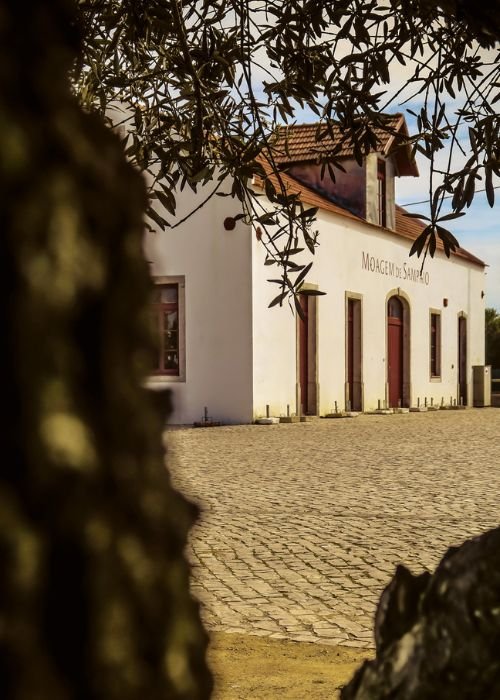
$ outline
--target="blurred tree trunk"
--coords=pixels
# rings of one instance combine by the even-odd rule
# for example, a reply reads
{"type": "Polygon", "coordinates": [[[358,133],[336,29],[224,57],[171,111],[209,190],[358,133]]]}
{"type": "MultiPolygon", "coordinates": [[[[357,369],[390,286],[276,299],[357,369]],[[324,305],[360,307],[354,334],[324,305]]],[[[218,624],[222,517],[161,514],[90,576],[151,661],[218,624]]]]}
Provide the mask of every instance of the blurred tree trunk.
{"type": "Polygon", "coordinates": [[[66,73],[77,49],[77,37],[71,34],[71,3],[36,1],[30,4],[3,1],[0,5],[0,246],[2,399],[5,410],[1,433],[2,478],[0,484],[0,695],[4,700],[73,699],[140,700],[208,698],[212,682],[205,663],[206,636],[200,622],[198,608],[188,593],[188,568],[182,552],[196,511],[172,490],[164,465],[161,435],[165,414],[141,387],[152,341],[148,325],[149,279],[141,248],[145,191],[140,176],[126,163],[117,139],[95,118],[82,112],[71,95],[66,73]]]}

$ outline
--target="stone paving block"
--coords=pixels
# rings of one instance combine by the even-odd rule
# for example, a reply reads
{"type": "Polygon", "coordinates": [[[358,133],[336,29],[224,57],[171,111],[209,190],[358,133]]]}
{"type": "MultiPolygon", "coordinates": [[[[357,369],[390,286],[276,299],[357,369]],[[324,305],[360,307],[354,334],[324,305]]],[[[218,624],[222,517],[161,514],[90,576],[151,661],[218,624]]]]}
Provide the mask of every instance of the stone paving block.
{"type": "Polygon", "coordinates": [[[434,568],[448,547],[497,525],[500,520],[500,475],[497,444],[500,431],[500,411],[493,409],[472,409],[465,411],[416,412],[383,416],[359,416],[356,421],[316,421],[280,425],[270,430],[257,426],[227,426],[206,431],[186,429],[167,432],[166,440],[170,453],[169,465],[174,483],[203,510],[198,524],[192,529],[187,555],[193,565],[191,579],[193,595],[201,602],[202,619],[209,630],[234,631],[252,634],[357,647],[373,647],[373,617],[377,601],[400,561],[416,573],[434,568]]]}

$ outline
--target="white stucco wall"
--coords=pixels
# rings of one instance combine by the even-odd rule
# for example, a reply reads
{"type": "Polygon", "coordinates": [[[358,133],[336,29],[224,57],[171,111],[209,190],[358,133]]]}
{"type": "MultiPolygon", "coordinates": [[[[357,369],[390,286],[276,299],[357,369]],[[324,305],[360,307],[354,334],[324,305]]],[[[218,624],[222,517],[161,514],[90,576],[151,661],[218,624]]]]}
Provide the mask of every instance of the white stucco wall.
{"type": "MultiPolygon", "coordinates": [[[[440,251],[434,259],[427,259],[424,270],[425,284],[410,277],[409,268],[419,271],[421,261],[408,255],[411,242],[396,235],[328,212],[319,211],[316,226],[320,232],[320,242],[308,280],[328,294],[318,298],[318,370],[320,414],[330,412],[337,402],[339,409],[345,406],[346,358],[346,291],[362,297],[362,372],[365,411],[373,409],[386,400],[387,364],[386,300],[391,294],[400,292],[408,301],[410,307],[411,359],[410,369],[411,405],[431,399],[436,403],[457,398],[458,364],[458,313],[464,313],[468,320],[468,363],[469,404],[472,400],[472,365],[484,363],[484,303],[480,293],[484,288],[483,269],[453,256],[449,261],[440,251]],[[442,342],[441,379],[430,379],[430,309],[441,312],[442,342]]],[[[267,305],[277,291],[265,278],[277,276],[275,267],[263,267],[263,246],[253,237],[254,415],[262,415],[268,403],[273,414],[284,414],[288,402],[292,412],[297,411],[295,396],[297,377],[296,322],[288,306],[268,309],[267,305]]]]}
{"type": "Polygon", "coordinates": [[[296,383],[297,379],[296,356],[296,324],[295,317],[286,301],[282,306],[268,307],[269,303],[280,291],[279,286],[268,282],[270,278],[279,278],[280,274],[277,267],[264,265],[266,254],[263,244],[258,242],[254,233],[252,239],[252,280],[253,334],[254,339],[253,350],[253,408],[254,418],[265,416],[267,404],[272,416],[286,415],[288,404],[291,414],[296,414],[296,383]]]}
{"type": "MultiPolygon", "coordinates": [[[[252,415],[252,321],[250,227],[238,221],[233,231],[226,231],[222,223],[227,216],[234,216],[241,210],[236,200],[215,196],[179,228],[147,234],[145,241],[145,256],[151,263],[152,277],[185,276],[185,322],[186,376],[184,382],[168,377],[152,377],[147,384],[153,388],[170,387],[173,392],[174,412],[170,419],[170,423],[187,424],[201,420],[205,405],[211,418],[226,423],[251,422],[252,415]]],[[[207,195],[207,187],[196,197],[187,187],[183,193],[178,194],[178,218],[195,208],[198,202],[207,195]]]]}
{"type": "MultiPolygon", "coordinates": [[[[185,277],[186,381],[164,377],[152,377],[148,383],[152,388],[171,387],[174,393],[173,423],[191,423],[202,418],[205,405],[211,418],[227,423],[245,423],[265,414],[268,404],[271,416],[297,412],[297,358],[296,317],[287,304],[269,309],[268,304],[280,289],[266,280],[280,276],[276,266],[264,266],[265,251],[251,227],[239,222],[233,231],[224,230],[223,220],[238,213],[239,203],[229,198],[215,197],[178,228],[146,235],[145,250],[154,278],[185,277]]],[[[441,252],[425,263],[425,283],[412,279],[408,272],[411,267],[417,276],[421,261],[407,256],[412,242],[367,224],[320,210],[315,227],[320,231],[320,243],[307,281],[328,294],[317,298],[317,365],[320,415],[345,406],[346,358],[346,292],[362,299],[362,371],[364,410],[372,410],[387,399],[387,333],[386,304],[389,294],[400,292],[409,303],[411,356],[410,373],[411,405],[431,399],[436,403],[458,398],[458,314],[467,316],[468,342],[468,400],[472,401],[472,365],[484,364],[484,274],[483,269],[453,256],[449,261],[441,252]],[[440,311],[442,332],[441,379],[430,379],[430,309],[440,311]]],[[[206,190],[197,197],[188,189],[179,196],[179,218],[196,207],[206,190]]],[[[310,254],[303,253],[302,262],[310,262],[310,254]]]]}

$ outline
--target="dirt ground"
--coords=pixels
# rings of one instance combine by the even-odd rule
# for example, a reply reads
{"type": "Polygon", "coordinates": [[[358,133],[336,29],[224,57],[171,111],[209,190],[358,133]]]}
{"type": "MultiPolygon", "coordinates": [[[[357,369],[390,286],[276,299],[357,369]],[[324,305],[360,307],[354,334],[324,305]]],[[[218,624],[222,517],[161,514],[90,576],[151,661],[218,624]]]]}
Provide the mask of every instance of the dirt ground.
{"type": "Polygon", "coordinates": [[[212,632],[208,659],[216,680],[213,700],[321,700],[337,700],[340,688],[348,681],[363,661],[372,655],[371,650],[271,639],[258,636],[212,632]]]}

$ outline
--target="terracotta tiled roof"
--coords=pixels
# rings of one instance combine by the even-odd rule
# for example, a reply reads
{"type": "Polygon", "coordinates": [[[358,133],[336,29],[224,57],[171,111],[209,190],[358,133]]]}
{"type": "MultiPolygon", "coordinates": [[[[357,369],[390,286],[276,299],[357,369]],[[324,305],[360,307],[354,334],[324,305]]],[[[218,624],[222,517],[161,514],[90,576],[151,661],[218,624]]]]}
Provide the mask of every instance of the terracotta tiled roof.
{"type": "MultiPolygon", "coordinates": [[[[308,205],[361,223],[365,225],[379,229],[385,233],[390,234],[411,240],[415,240],[427,224],[418,219],[405,216],[405,210],[396,204],[395,230],[384,228],[371,223],[336,204],[320,193],[289,175],[283,172],[280,177],[289,194],[299,194],[302,202],[308,205]]],[[[463,248],[458,248],[452,255],[485,268],[484,262],[463,248]]],[[[278,188],[278,182],[277,177],[271,173],[271,167],[261,161],[268,175],[269,180],[278,188]]],[[[445,250],[439,238],[436,245],[439,250],[445,250]]],[[[255,184],[262,187],[262,180],[257,180],[255,184]]]]}
{"type": "MultiPolygon", "coordinates": [[[[294,163],[315,162],[325,153],[333,152],[338,159],[353,157],[353,147],[351,141],[347,138],[339,125],[334,125],[330,134],[325,127],[315,123],[311,124],[292,125],[281,128],[274,145],[274,152],[275,160],[282,168],[294,163]]],[[[403,114],[397,114],[386,117],[386,129],[376,125],[372,129],[378,141],[376,151],[385,155],[389,154],[401,137],[409,138],[403,114]]],[[[401,174],[418,175],[415,162],[410,157],[409,149],[403,149],[398,152],[396,160],[400,161],[403,170],[401,174]]]]}

